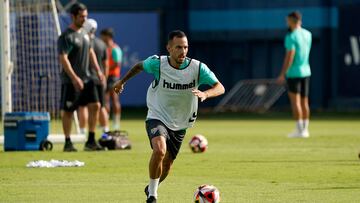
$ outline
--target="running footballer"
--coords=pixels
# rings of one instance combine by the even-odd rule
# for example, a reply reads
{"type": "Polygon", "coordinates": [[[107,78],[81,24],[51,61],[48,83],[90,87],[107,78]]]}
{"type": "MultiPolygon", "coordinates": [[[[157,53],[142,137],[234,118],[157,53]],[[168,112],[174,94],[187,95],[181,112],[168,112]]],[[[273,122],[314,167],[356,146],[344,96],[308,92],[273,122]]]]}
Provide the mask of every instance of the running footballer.
{"type": "Polygon", "coordinates": [[[197,117],[198,100],[204,101],[209,98],[218,96],[224,93],[225,89],[210,69],[203,63],[197,60],[186,57],[188,50],[188,43],[187,38],[184,32],[177,30],[169,33],[167,48],[170,56],[152,56],[137,64],[129,70],[125,76],[114,85],[114,90],[117,94],[122,92],[127,81],[140,72],[144,71],[153,75],[155,79],[149,87],[147,94],[147,102],[148,112],[146,120],[146,129],[150,142],[153,151],[150,159],[149,168],[149,172],[150,180],[149,185],[144,189],[147,196],[147,202],[156,202],[158,185],[166,178],[170,170],[170,168],[178,153],[186,133],[186,129],[192,127],[197,117]],[[197,90],[202,83],[212,87],[205,91],[197,90]]]}

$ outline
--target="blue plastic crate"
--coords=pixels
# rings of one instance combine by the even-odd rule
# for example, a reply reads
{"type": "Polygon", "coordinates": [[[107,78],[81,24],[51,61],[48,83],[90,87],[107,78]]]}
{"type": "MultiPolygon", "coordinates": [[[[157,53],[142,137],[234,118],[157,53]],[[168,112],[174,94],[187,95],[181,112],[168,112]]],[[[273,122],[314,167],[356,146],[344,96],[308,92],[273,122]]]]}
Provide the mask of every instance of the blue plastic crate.
{"type": "Polygon", "coordinates": [[[50,117],[49,113],[45,112],[14,112],[10,113],[6,113],[4,119],[4,151],[14,151],[35,150],[39,150],[41,142],[46,140],[49,133],[49,125],[50,117]]]}

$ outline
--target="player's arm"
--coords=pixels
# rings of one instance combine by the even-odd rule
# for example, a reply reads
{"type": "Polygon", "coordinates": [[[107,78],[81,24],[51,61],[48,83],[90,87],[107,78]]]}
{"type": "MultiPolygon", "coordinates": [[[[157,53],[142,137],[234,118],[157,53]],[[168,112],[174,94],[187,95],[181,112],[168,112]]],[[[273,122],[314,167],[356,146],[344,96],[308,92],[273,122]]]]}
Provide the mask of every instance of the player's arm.
{"type": "Polygon", "coordinates": [[[201,91],[197,89],[195,89],[192,91],[194,95],[201,99],[199,100],[202,102],[209,98],[216,97],[225,93],[225,89],[223,85],[221,83],[216,77],[214,73],[204,64],[202,64],[204,63],[200,64],[199,80],[199,84],[206,84],[211,86],[211,88],[205,91],[201,91]]]}
{"type": "Polygon", "coordinates": [[[65,53],[63,53],[59,55],[60,64],[61,63],[63,68],[66,73],[70,78],[76,90],[82,90],[84,87],[83,81],[78,77],[73,69],[71,64],[69,60],[68,59],[68,55],[65,53]]]}
{"type": "Polygon", "coordinates": [[[205,91],[201,91],[197,89],[195,89],[191,92],[193,92],[195,96],[199,97],[201,102],[205,101],[206,99],[219,96],[225,93],[225,89],[223,85],[218,81],[209,89],[205,91]]]}
{"type": "Polygon", "coordinates": [[[295,50],[294,49],[286,51],[286,53],[284,59],[283,65],[279,76],[277,80],[279,83],[283,83],[285,79],[285,75],[287,71],[291,66],[292,65],[295,54],[295,50]]]}
{"type": "Polygon", "coordinates": [[[103,81],[105,80],[104,75],[101,70],[99,64],[94,50],[92,49],[94,48],[90,48],[89,52],[90,56],[90,63],[93,65],[90,67],[94,68],[100,81],[104,82],[103,81]]]}
{"type": "Polygon", "coordinates": [[[129,79],[130,81],[130,79],[144,70],[143,63],[144,62],[139,62],[130,69],[125,75],[122,79],[115,83],[113,90],[118,94],[122,92],[124,88],[124,86],[129,79]]]}
{"type": "Polygon", "coordinates": [[[292,35],[287,35],[285,38],[285,44],[286,53],[284,59],[283,65],[280,73],[277,79],[277,82],[280,84],[284,83],[285,79],[285,75],[288,70],[291,66],[292,65],[295,54],[295,40],[290,36],[292,35]]]}
{"type": "Polygon", "coordinates": [[[144,71],[146,72],[154,75],[155,79],[159,79],[159,75],[155,73],[159,73],[160,61],[160,57],[156,55],[153,55],[142,61],[138,63],[129,70],[122,79],[117,82],[113,87],[114,91],[118,94],[122,92],[124,88],[125,83],[130,79],[141,72],[144,71]]]}

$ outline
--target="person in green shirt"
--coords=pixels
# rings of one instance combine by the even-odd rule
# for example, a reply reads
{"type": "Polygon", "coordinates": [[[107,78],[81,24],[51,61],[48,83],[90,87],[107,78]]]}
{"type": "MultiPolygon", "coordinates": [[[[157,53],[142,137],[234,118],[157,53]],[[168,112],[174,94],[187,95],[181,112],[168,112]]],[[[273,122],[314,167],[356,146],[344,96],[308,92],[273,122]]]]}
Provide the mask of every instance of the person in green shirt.
{"type": "Polygon", "coordinates": [[[309,57],[312,41],[312,34],[307,30],[301,27],[302,21],[301,13],[296,11],[290,13],[287,17],[287,23],[289,28],[289,32],[285,38],[285,42],[286,54],[281,72],[277,80],[281,84],[287,81],[288,93],[291,104],[293,115],[296,122],[296,128],[294,132],[289,134],[289,137],[293,138],[298,137],[305,138],[309,137],[309,132],[308,130],[310,113],[308,96],[309,94],[309,85],[311,73],[309,62],[309,57]]]}

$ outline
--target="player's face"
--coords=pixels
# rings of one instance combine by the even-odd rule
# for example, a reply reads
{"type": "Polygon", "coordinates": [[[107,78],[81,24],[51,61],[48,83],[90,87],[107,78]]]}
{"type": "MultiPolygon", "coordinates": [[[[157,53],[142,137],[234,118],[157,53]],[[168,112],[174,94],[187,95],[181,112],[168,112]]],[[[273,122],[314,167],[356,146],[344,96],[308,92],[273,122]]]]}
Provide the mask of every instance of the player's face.
{"type": "Polygon", "coordinates": [[[188,51],[188,42],[186,37],[178,38],[179,37],[174,37],[168,44],[167,48],[171,58],[175,59],[174,60],[177,64],[181,64],[185,61],[188,51]]]}
{"type": "Polygon", "coordinates": [[[81,28],[86,20],[88,15],[88,14],[87,10],[83,10],[79,11],[78,15],[74,16],[73,15],[73,19],[74,25],[78,27],[79,28],[81,28]]]}

